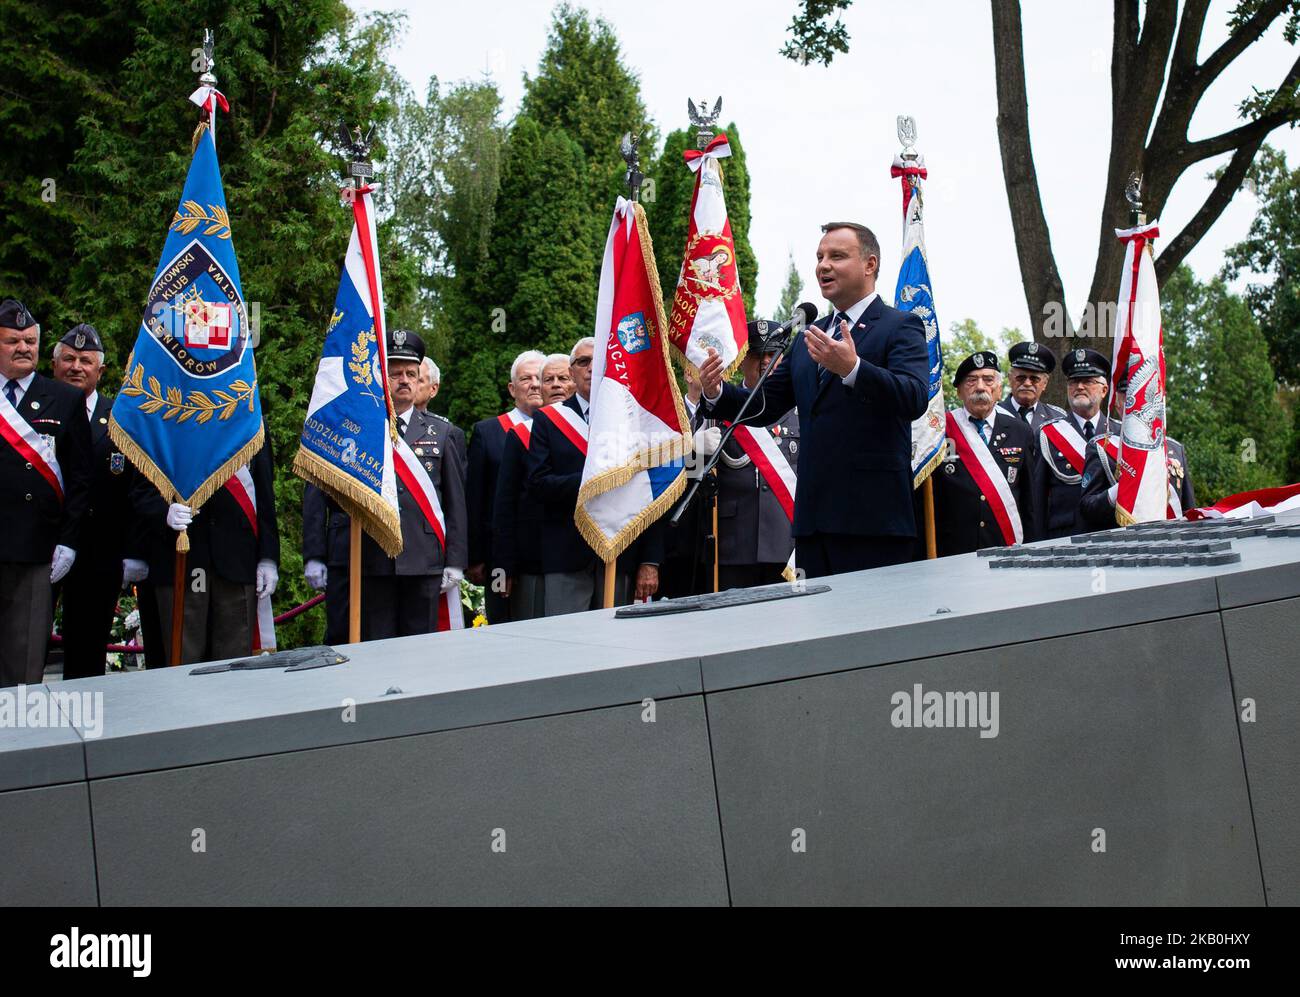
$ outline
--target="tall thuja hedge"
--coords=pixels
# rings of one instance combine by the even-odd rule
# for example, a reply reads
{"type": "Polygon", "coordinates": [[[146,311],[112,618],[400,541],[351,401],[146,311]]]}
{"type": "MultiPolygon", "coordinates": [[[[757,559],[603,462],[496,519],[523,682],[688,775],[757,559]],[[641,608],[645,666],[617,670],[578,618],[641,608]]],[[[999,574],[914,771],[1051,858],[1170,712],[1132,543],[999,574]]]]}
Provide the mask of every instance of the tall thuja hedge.
{"type": "MultiPolygon", "coordinates": [[[[74,11],[1,0],[0,60],[12,69],[22,66],[23,85],[4,87],[0,104],[0,204],[7,235],[0,243],[0,293],[22,297],[42,323],[46,359],[56,339],[75,321],[92,322],[105,337],[108,368],[100,385],[114,393],[139,324],[152,274],[187,171],[198,110],[186,99],[197,83],[192,59],[205,25],[216,31],[216,76],[232,107],[218,122],[218,151],[245,296],[258,323],[257,369],[276,470],[275,486],[282,541],[281,584],[274,601],[279,611],[310,595],[301,576],[301,483],[290,470],[349,232],[352,215],[337,200],[342,161],[331,145],[336,120],[383,123],[392,112],[391,75],[384,56],[401,21],[388,15],[360,21],[341,0],[239,0],[188,4],[110,0],[74,11]]],[[[382,234],[386,293],[397,308],[413,293],[415,269],[382,234]]],[[[314,612],[281,629],[282,646],[318,640],[323,619],[314,612]]]]}

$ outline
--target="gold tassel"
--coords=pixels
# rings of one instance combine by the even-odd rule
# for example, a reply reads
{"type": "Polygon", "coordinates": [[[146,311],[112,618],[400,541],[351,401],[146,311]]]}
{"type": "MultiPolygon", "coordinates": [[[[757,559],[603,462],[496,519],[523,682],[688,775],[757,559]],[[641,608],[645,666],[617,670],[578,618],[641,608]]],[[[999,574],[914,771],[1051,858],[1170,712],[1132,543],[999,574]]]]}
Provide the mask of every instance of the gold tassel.
{"type": "Polygon", "coordinates": [[[190,549],[190,545],[187,530],[183,528],[177,535],[176,544],[175,549],[177,553],[188,553],[190,549]]]}
{"type": "Polygon", "coordinates": [[[191,151],[192,155],[196,150],[200,139],[208,127],[207,120],[200,120],[197,125],[192,136],[192,144],[191,151]]]}

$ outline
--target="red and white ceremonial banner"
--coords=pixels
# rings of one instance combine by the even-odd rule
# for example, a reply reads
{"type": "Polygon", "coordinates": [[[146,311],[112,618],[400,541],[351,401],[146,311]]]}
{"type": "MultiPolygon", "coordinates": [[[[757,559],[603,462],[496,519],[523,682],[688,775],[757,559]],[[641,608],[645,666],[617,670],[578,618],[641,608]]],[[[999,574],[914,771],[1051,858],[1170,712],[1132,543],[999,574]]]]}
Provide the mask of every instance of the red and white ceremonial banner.
{"type": "Polygon", "coordinates": [[[1194,508],[1187,512],[1186,518],[1190,520],[1213,518],[1249,518],[1260,515],[1271,514],[1300,509],[1300,482],[1289,485],[1249,491],[1228,496],[1211,506],[1194,508]]]}
{"type": "Polygon", "coordinates": [[[1112,382],[1128,377],[1122,424],[1122,434],[1116,466],[1118,485],[1115,514],[1120,525],[1165,519],[1168,487],[1165,439],[1166,415],[1165,375],[1159,295],[1151,245],[1160,232],[1154,223],[1116,232],[1126,248],[1115,322],[1115,346],[1112,361],[1112,382]]]}
{"type": "Polygon", "coordinates": [[[697,368],[707,359],[709,347],[717,351],[728,374],[737,367],[747,348],[747,324],[738,276],[734,242],[724,197],[719,160],[732,154],[726,134],[719,132],[703,151],[687,150],[684,154],[686,165],[695,175],[684,258],[669,317],[669,340],[674,350],[691,366],[697,368]]]}
{"type": "Polygon", "coordinates": [[[21,415],[4,394],[0,391],[0,436],[17,451],[25,463],[29,464],[47,481],[61,503],[64,497],[63,481],[54,446],[49,438],[39,433],[21,415]]]}
{"type": "Polygon", "coordinates": [[[1016,502],[1005,477],[995,461],[991,450],[967,419],[959,419],[950,411],[946,415],[947,437],[953,440],[958,456],[983,494],[1007,545],[1024,543],[1023,529],[1016,502]]]}
{"type": "MultiPolygon", "coordinates": [[[[1118,459],[1120,448],[1118,443],[1114,437],[1106,436],[1100,438],[1098,445],[1106,455],[1110,458],[1110,462],[1103,461],[1103,467],[1107,474],[1108,479],[1112,481],[1112,485],[1118,485],[1116,475],[1111,473],[1111,464],[1118,466],[1118,459]]],[[[1180,498],[1171,482],[1167,484],[1167,498],[1164,519],[1183,519],[1183,512],[1180,498]]]]}
{"type": "MultiPolygon", "coordinates": [[[[255,538],[259,535],[255,485],[247,465],[242,465],[224,486],[236,501],[248,520],[255,538]]],[[[253,634],[253,653],[274,652],[277,646],[271,596],[260,596],[257,601],[257,625],[253,634]]]]}
{"type": "MultiPolygon", "coordinates": [[[[684,489],[684,458],[694,445],[687,415],[671,366],[659,282],[643,206],[620,197],[615,206],[603,258],[595,319],[588,445],[575,515],[575,526],[600,559],[608,563],[616,558],[675,501],[684,489]]],[[[557,412],[575,414],[566,406],[558,406],[557,412]]]]}

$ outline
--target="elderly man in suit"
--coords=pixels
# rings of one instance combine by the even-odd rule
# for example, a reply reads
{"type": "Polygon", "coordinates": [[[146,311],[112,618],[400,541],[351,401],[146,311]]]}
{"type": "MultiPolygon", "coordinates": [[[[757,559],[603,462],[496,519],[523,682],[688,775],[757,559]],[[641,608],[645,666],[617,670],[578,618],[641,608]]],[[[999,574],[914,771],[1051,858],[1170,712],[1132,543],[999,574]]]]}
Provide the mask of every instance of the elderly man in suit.
{"type": "MultiPolygon", "coordinates": [[[[910,561],[916,537],[910,462],[912,421],[927,409],[929,361],[921,318],[885,305],[875,290],[880,264],[879,242],[869,228],[856,223],[835,222],[824,225],[815,267],[821,293],[833,306],[834,314],[809,326],[765,385],[743,422],[769,427],[797,407],[801,432],[800,477],[795,503],[793,530],[797,565],[809,578],[910,561]]],[[[722,382],[722,360],[714,354],[700,368],[703,396],[712,418],[734,419],[751,392],[722,382]]]]}
{"type": "Polygon", "coordinates": [[[59,582],[75,563],[90,499],[91,443],[84,396],[80,390],[36,373],[41,329],[24,305],[12,298],[0,302],[0,506],[7,528],[0,550],[0,686],[41,682],[53,615],[52,582],[59,582]]]}

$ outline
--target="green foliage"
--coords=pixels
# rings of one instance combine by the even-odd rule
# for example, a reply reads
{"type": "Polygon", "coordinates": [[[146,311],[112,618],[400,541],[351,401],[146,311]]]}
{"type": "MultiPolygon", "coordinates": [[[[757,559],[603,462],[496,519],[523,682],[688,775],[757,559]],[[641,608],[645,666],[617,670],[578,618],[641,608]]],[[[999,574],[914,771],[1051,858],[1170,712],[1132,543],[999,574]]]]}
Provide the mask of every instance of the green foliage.
{"type": "MultiPolygon", "coordinates": [[[[685,150],[694,147],[695,130],[682,129],[671,132],[665,140],[664,148],[650,176],[654,181],[654,201],[646,204],[647,217],[655,250],[666,311],[670,309],[680,274],[689,225],[690,204],[696,176],[686,166],[683,157],[685,150]]],[[[738,277],[747,316],[752,315],[758,272],[757,261],[748,237],[751,221],[750,198],[750,181],[746,158],[736,125],[730,122],[722,131],[727,135],[732,152],[731,157],[720,160],[723,176],[724,193],[736,251],[738,277]]]]}
{"type": "MultiPolygon", "coordinates": [[[[22,67],[22,86],[7,85],[0,101],[0,209],[6,219],[6,238],[0,241],[0,279],[4,293],[23,298],[43,325],[46,352],[71,323],[89,321],[104,335],[109,369],[102,384],[111,393],[137,332],[147,291],[188,167],[197,109],[185,99],[197,84],[191,56],[206,24],[216,31],[216,74],[232,108],[218,123],[218,151],[245,296],[258,323],[257,368],[276,469],[275,491],[282,538],[281,584],[275,602],[280,611],[310,595],[301,576],[301,484],[290,469],[352,219],[337,198],[342,160],[330,150],[336,121],[385,123],[392,114],[393,76],[384,56],[402,22],[391,14],[359,21],[340,0],[232,0],[222,3],[108,2],[52,13],[49,6],[1,0],[0,56],[9,67],[22,67]],[[54,200],[42,200],[45,178],[54,180],[54,200]]],[[[386,290],[395,309],[406,307],[416,290],[415,272],[396,243],[381,239],[386,290]]],[[[324,617],[314,611],[285,626],[279,636],[285,647],[318,640],[324,617]]]]}
{"type": "Polygon", "coordinates": [[[1202,284],[1185,265],[1161,289],[1168,400],[1168,433],[1186,446],[1198,505],[1207,505],[1235,492],[1283,484],[1286,480],[1288,450],[1292,435],[1291,419],[1282,406],[1269,358],[1267,342],[1247,303],[1229,292],[1222,278],[1202,284]]]}
{"type": "Polygon", "coordinates": [[[789,259],[786,282],[785,286],[782,291],[779,303],[773,319],[778,322],[785,322],[792,316],[802,294],[804,281],[799,272],[791,252],[789,259]]]}
{"type": "Polygon", "coordinates": [[[1256,278],[1267,278],[1248,285],[1245,296],[1260,325],[1277,375],[1286,382],[1300,385],[1300,170],[1289,169],[1284,153],[1266,145],[1259,154],[1248,176],[1259,202],[1259,209],[1245,240],[1228,249],[1223,273],[1230,281],[1244,272],[1256,278]]]}
{"type": "Polygon", "coordinates": [[[990,350],[998,354],[1003,378],[1004,393],[1008,389],[1006,356],[1009,346],[1025,338],[1018,329],[1004,328],[996,339],[980,329],[975,320],[969,318],[952,324],[947,333],[941,340],[943,360],[942,384],[945,406],[950,409],[960,406],[953,380],[957,367],[968,357],[977,351],[990,350]]]}
{"type": "Polygon", "coordinates": [[[449,409],[451,419],[464,425],[502,410],[510,365],[517,354],[527,349],[566,353],[579,338],[591,334],[597,285],[592,273],[590,245],[583,232],[591,217],[586,201],[586,162],[580,147],[560,129],[546,129],[530,117],[520,115],[510,130],[486,259],[469,279],[467,318],[458,328],[457,349],[452,361],[454,390],[449,409]]]}
{"type": "Polygon", "coordinates": [[[849,35],[840,18],[840,12],[849,8],[853,0],[800,0],[799,9],[788,29],[790,37],[779,53],[787,58],[804,65],[814,62],[829,66],[836,53],[847,53],[849,49],[849,35]]]}

